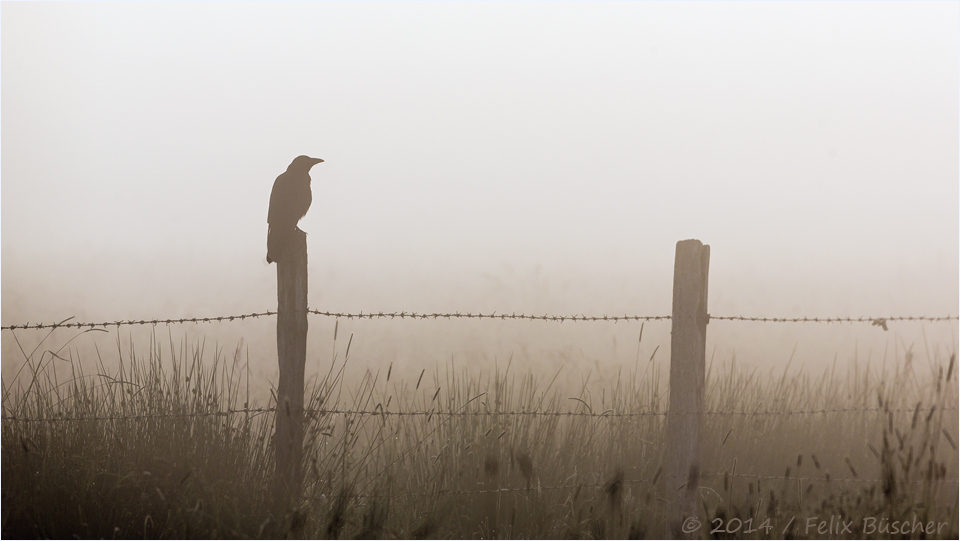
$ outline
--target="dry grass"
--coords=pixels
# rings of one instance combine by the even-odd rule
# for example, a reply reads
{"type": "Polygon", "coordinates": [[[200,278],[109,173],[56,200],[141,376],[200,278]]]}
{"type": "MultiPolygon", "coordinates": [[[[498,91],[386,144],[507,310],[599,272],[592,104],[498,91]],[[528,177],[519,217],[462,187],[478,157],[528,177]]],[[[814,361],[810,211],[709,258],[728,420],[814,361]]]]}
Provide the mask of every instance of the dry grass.
{"type": "MultiPolygon", "coordinates": [[[[326,373],[308,389],[310,410],[360,410],[388,415],[311,413],[305,444],[305,478],[300,508],[273,517],[268,489],[273,471],[271,414],[208,415],[247,405],[245,365],[239,350],[230,358],[220,351],[205,359],[203,345],[171,347],[172,358],[161,359],[154,339],[145,353],[116,351],[122,368],[111,372],[101,359],[95,374],[79,373],[79,363],[25,353],[28,376],[13,388],[3,385],[4,417],[143,417],[130,419],[47,422],[3,420],[3,537],[145,537],[576,538],[658,537],[664,534],[663,440],[667,399],[657,370],[638,362],[610,388],[598,388],[587,381],[573,392],[555,387],[553,378],[512,372],[509,361],[486,371],[436,370],[413,381],[398,381],[389,368],[350,379],[349,347],[340,340],[326,373]]],[[[729,366],[708,376],[707,410],[744,413],[704,416],[701,529],[693,536],[704,538],[717,522],[740,530],[720,537],[826,537],[807,528],[807,519],[838,517],[856,523],[852,533],[832,537],[891,537],[890,532],[863,532],[863,519],[948,523],[930,538],[957,537],[957,391],[955,358],[932,362],[925,373],[898,365],[879,370],[855,365],[841,374],[758,377],[729,366]],[[853,410],[772,416],[765,412],[838,410],[853,410]]]]}

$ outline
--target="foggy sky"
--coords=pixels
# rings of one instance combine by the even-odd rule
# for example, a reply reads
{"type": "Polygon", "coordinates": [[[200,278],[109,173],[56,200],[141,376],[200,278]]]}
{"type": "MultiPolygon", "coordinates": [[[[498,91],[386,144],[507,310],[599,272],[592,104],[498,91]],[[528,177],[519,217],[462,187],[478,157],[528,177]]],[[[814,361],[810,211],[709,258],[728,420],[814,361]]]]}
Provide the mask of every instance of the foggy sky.
{"type": "MultiPolygon", "coordinates": [[[[712,314],[784,317],[957,314],[960,231],[960,40],[958,3],[198,3],[7,3],[0,5],[0,124],[2,196],[2,322],[207,316],[275,309],[275,269],[265,263],[266,207],[273,181],[299,153],[327,160],[312,170],[314,205],[299,226],[310,234],[311,307],[328,310],[466,311],[669,314],[674,244],[695,237],[712,246],[710,304],[712,314]]],[[[928,331],[956,340],[954,324],[928,331]]]]}

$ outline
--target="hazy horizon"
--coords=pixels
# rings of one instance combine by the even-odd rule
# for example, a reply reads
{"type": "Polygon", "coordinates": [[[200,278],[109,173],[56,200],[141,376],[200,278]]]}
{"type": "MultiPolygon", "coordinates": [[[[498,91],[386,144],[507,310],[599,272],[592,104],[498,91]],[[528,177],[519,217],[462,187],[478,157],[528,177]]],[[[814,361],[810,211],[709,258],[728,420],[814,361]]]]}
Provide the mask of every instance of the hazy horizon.
{"type": "MultiPolygon", "coordinates": [[[[669,315],[674,245],[689,237],[711,245],[709,313],[765,317],[956,316],[960,307],[960,9],[958,3],[4,3],[0,7],[0,172],[2,188],[2,324],[220,316],[276,309],[275,267],[265,262],[266,212],[272,182],[299,153],[325,159],[312,169],[314,204],[299,226],[308,232],[311,308],[333,311],[433,311],[669,315]]],[[[563,352],[603,369],[633,361],[639,325],[514,323],[352,322],[362,362],[376,367],[397,357],[412,368],[458,358],[483,361],[521,355],[537,369],[562,363],[563,352]]],[[[791,356],[818,367],[896,350],[957,350],[957,322],[935,324],[847,325],[710,323],[708,355],[766,369],[783,368],[791,356]]],[[[228,345],[243,338],[265,374],[276,361],[271,319],[245,326],[199,326],[173,331],[228,345]]],[[[669,325],[647,325],[642,354],[669,359],[669,325]]],[[[311,317],[311,355],[327,356],[332,319],[311,317]]],[[[3,377],[18,371],[23,356],[3,331],[3,377]]]]}

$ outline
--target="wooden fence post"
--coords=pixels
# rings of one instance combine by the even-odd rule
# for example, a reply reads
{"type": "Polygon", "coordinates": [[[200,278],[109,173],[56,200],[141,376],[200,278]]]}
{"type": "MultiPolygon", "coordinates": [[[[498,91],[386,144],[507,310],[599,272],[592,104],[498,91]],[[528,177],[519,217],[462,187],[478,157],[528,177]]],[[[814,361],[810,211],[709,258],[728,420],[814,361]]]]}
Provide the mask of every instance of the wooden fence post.
{"type": "Polygon", "coordinates": [[[708,321],[707,302],[709,259],[710,248],[697,240],[678,241],[676,248],[673,300],[670,375],[670,400],[667,421],[666,474],[667,534],[674,538],[687,537],[691,534],[682,531],[683,521],[689,517],[697,517],[699,506],[699,480],[701,472],[701,421],[704,399],[706,325],[708,321]]]}
{"type": "Polygon", "coordinates": [[[302,479],[304,380],[307,328],[307,261],[306,234],[297,229],[290,238],[277,262],[278,289],[277,340],[279,368],[279,379],[277,391],[276,429],[274,439],[276,466],[275,478],[277,493],[277,504],[282,512],[289,511],[290,504],[295,504],[300,494],[302,479]]]}

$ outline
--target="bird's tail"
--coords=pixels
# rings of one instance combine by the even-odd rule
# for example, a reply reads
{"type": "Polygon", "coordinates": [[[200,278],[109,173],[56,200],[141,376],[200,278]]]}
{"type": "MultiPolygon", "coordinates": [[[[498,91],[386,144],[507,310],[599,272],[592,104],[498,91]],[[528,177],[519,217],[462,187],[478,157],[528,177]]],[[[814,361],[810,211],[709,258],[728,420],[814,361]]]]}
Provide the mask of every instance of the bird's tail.
{"type": "Polygon", "coordinates": [[[276,262],[287,257],[289,252],[296,249],[297,234],[306,235],[299,228],[287,226],[283,227],[270,225],[268,226],[267,245],[267,252],[266,257],[268,264],[276,262]]]}
{"type": "Polygon", "coordinates": [[[268,264],[272,263],[278,260],[282,251],[283,241],[283,237],[280,231],[272,227],[268,227],[267,248],[266,261],[267,259],[268,264]]]}

